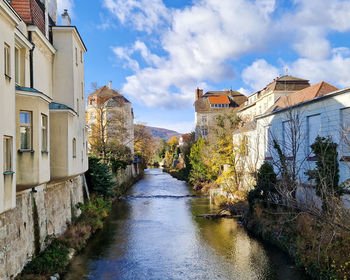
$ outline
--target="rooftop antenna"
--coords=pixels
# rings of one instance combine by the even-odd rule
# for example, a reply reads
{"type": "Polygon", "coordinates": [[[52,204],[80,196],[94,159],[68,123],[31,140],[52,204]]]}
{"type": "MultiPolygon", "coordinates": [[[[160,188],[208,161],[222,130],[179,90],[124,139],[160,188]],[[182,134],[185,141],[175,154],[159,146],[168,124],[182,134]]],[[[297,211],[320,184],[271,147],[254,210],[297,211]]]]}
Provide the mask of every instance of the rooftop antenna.
{"type": "Polygon", "coordinates": [[[285,69],[285,74],[288,75],[289,74],[289,70],[287,66],[285,69]]]}

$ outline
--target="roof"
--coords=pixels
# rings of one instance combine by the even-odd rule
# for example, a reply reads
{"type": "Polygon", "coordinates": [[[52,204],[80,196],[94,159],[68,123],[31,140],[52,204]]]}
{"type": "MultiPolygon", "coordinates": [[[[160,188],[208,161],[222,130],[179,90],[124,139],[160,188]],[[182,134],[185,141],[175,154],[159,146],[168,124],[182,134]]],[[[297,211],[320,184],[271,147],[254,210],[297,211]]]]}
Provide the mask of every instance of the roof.
{"type": "Polygon", "coordinates": [[[220,95],[218,96],[211,96],[207,97],[209,98],[209,103],[212,104],[230,104],[230,101],[227,95],[220,95]]]}
{"type": "Polygon", "coordinates": [[[277,110],[291,106],[303,102],[313,99],[317,97],[325,95],[334,91],[338,90],[338,88],[323,81],[319,83],[301,90],[282,97],[279,99],[277,101],[268,111],[269,112],[277,111],[277,110]]]}
{"type": "Polygon", "coordinates": [[[223,91],[209,91],[205,93],[202,97],[208,97],[214,95],[221,95],[234,96],[238,96],[243,95],[240,92],[236,91],[229,90],[225,90],[223,91]]]}
{"type": "Polygon", "coordinates": [[[95,96],[107,99],[112,97],[114,98],[118,97],[122,98],[124,102],[129,103],[131,102],[128,100],[121,94],[117,91],[105,85],[100,88],[96,90],[87,97],[90,98],[95,96]]]}
{"type": "Polygon", "coordinates": [[[49,109],[54,110],[70,110],[74,111],[73,109],[63,104],[52,102],[51,104],[50,102],[49,109]]]}

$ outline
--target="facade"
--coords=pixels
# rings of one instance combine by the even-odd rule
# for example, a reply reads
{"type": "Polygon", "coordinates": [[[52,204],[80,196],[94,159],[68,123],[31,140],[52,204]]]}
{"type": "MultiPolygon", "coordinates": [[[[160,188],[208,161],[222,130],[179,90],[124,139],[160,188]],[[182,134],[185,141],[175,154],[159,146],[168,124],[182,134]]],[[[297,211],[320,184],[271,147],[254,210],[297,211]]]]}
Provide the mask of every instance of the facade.
{"type": "Polygon", "coordinates": [[[254,93],[248,97],[247,101],[238,108],[239,114],[246,119],[252,119],[256,116],[264,113],[276,103],[281,97],[286,96],[294,92],[301,90],[310,86],[309,81],[291,76],[290,75],[286,75],[277,78],[266,86],[265,88],[254,93]]]}
{"type": "Polygon", "coordinates": [[[247,101],[247,97],[240,93],[235,91],[230,90],[224,91],[210,91],[203,94],[203,90],[197,88],[195,94],[196,97],[194,105],[195,107],[195,130],[196,140],[200,137],[206,139],[210,131],[210,129],[216,126],[216,117],[220,115],[235,111],[242,104],[247,101]]]}
{"type": "Polygon", "coordinates": [[[46,235],[61,234],[75,213],[79,212],[75,207],[76,203],[83,201],[83,175],[88,168],[87,143],[87,134],[85,122],[84,55],[86,48],[76,28],[71,26],[68,13],[63,14],[62,22],[65,26],[57,26],[57,4],[55,0],[0,0],[0,46],[1,50],[0,61],[0,90],[5,102],[1,103],[0,141],[1,151],[0,168],[3,178],[0,183],[0,279],[9,279],[17,274],[35,253],[35,243],[40,244],[40,249],[44,247],[46,235]],[[39,231],[39,236],[34,235],[34,231],[39,231]]]}
{"type": "Polygon", "coordinates": [[[111,87],[111,81],[108,86],[103,86],[92,93],[88,96],[86,118],[89,129],[89,144],[91,145],[102,133],[106,143],[114,141],[114,142],[122,144],[126,146],[131,150],[131,154],[134,155],[134,116],[131,102],[129,101],[122,95],[111,87]]]}
{"type": "Polygon", "coordinates": [[[280,146],[289,163],[295,162],[297,166],[298,176],[299,183],[310,184],[304,172],[315,168],[315,157],[313,157],[310,146],[313,144],[317,136],[326,137],[330,137],[338,146],[340,178],[340,183],[347,181],[350,177],[349,161],[350,157],[349,135],[350,127],[350,112],[349,108],[350,104],[350,88],[339,90],[335,87],[325,82],[322,82],[291,94],[280,99],[264,114],[258,116],[252,121],[248,123],[234,133],[233,137],[235,142],[246,140],[248,154],[240,161],[242,172],[247,174],[255,172],[265,160],[273,162],[278,162],[278,156],[273,147],[274,139],[280,146]],[[297,124],[292,128],[291,123],[297,124]]]}

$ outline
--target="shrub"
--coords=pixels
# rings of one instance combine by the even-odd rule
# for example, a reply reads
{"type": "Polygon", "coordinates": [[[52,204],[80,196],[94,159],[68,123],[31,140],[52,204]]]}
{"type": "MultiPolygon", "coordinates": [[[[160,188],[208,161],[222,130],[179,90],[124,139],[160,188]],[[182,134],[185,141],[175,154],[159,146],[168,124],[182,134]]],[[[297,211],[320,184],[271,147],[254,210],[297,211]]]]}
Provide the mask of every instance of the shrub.
{"type": "Polygon", "coordinates": [[[46,250],[42,252],[36,257],[24,268],[23,273],[26,274],[53,275],[51,274],[57,273],[61,274],[61,273],[65,272],[65,269],[69,261],[68,256],[69,250],[61,241],[57,239],[53,239],[52,242],[46,250]]]}
{"type": "Polygon", "coordinates": [[[255,189],[251,190],[248,194],[248,200],[251,210],[254,205],[256,199],[260,199],[264,201],[264,202],[268,202],[269,199],[271,194],[276,193],[276,188],[275,188],[277,180],[277,177],[272,165],[269,162],[265,161],[261,166],[258,172],[257,177],[257,183],[255,189]]]}
{"type": "Polygon", "coordinates": [[[110,197],[114,194],[113,190],[114,184],[112,181],[112,176],[109,167],[105,164],[101,162],[101,159],[94,157],[89,157],[89,169],[86,173],[86,178],[89,188],[89,192],[97,194],[95,195],[106,197],[110,197]]]}

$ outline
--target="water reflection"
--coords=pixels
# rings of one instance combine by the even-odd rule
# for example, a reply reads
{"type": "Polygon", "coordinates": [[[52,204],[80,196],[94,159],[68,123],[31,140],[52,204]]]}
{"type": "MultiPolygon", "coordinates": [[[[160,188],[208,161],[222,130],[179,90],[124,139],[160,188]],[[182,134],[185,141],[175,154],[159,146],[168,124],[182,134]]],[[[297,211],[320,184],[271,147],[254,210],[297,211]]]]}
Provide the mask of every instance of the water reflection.
{"type": "Polygon", "coordinates": [[[156,169],[147,171],[144,179],[136,184],[129,193],[130,197],[122,201],[115,206],[106,226],[92,241],[82,254],[75,258],[71,266],[70,272],[66,275],[65,280],[80,279],[260,279],[301,279],[281,252],[272,251],[248,236],[244,230],[233,219],[222,219],[214,221],[198,217],[199,214],[214,213],[218,210],[208,203],[208,199],[187,197],[190,193],[189,188],[183,183],[156,169]]]}

